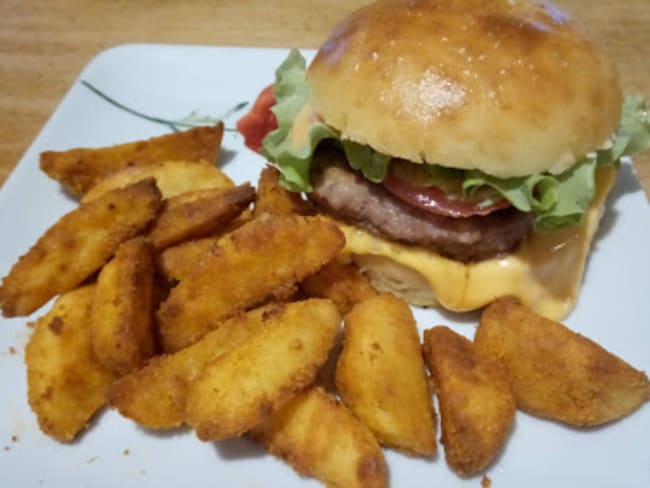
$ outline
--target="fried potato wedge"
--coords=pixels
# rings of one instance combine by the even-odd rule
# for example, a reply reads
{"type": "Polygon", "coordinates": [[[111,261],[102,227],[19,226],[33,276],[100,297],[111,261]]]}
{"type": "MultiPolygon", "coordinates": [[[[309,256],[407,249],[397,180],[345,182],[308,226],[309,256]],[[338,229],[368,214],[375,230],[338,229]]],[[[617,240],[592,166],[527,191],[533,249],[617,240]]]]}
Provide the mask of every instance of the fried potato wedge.
{"type": "Polygon", "coordinates": [[[128,167],[149,165],[172,160],[178,160],[202,162],[208,166],[216,162],[220,151],[223,132],[223,124],[219,123],[212,127],[199,127],[152,138],[147,140],[133,142],[100,148],[80,148],[63,151],[45,151],[40,156],[40,167],[47,175],[56,180],[70,192],[75,195],[83,195],[102,180],[113,173],[128,167]]]}
{"type": "Polygon", "coordinates": [[[154,270],[151,244],[143,237],[137,237],[120,245],[111,261],[106,264],[99,273],[89,326],[92,346],[95,356],[100,364],[119,375],[124,375],[138,368],[155,353],[153,330],[154,270]]]}
{"type": "Polygon", "coordinates": [[[262,422],[279,409],[299,392],[312,384],[320,367],[325,361],[339,331],[341,319],[335,306],[328,300],[313,299],[302,313],[284,319],[272,327],[266,328],[207,365],[197,379],[191,384],[186,407],[186,422],[195,428],[198,437],[203,440],[215,441],[240,435],[262,422]]]}
{"type": "Polygon", "coordinates": [[[255,218],[265,214],[278,215],[305,215],[309,213],[311,209],[309,202],[303,199],[300,193],[291,192],[283,188],[279,185],[280,172],[272,166],[266,166],[261,173],[258,182],[256,199],[253,214],[255,218]]]}
{"type": "Polygon", "coordinates": [[[255,306],[271,295],[288,293],[296,283],[315,272],[339,253],[344,243],[343,235],[335,225],[324,219],[316,217],[270,217],[253,220],[218,241],[218,246],[194,262],[195,270],[180,281],[160,307],[157,315],[163,347],[167,352],[173,352],[193,343],[223,320],[237,313],[255,306]]]}
{"type": "Polygon", "coordinates": [[[119,379],[109,388],[108,403],[126,417],[145,427],[159,429],[166,429],[180,426],[184,422],[186,402],[190,385],[201,372],[206,364],[210,363],[266,327],[272,327],[283,321],[299,321],[312,302],[305,301],[285,305],[273,304],[244,313],[239,314],[225,321],[199,341],[192,345],[175,353],[155,357],[143,368],[119,379]]]}
{"type": "Polygon", "coordinates": [[[343,348],[338,359],[335,374],[336,387],[344,404],[363,422],[367,425],[381,444],[396,448],[410,454],[430,456],[436,452],[435,419],[432,397],[428,385],[427,375],[421,353],[421,345],[415,320],[407,303],[389,294],[383,294],[358,303],[345,318],[343,337],[343,348]]]}
{"type": "Polygon", "coordinates": [[[539,316],[512,299],[505,298],[492,303],[483,312],[474,338],[475,346],[482,353],[498,359],[504,365],[520,409],[535,415],[580,427],[600,425],[630,414],[650,399],[650,383],[646,375],[631,366],[596,343],[559,323],[539,316]]]}
{"type": "Polygon", "coordinates": [[[171,282],[184,279],[190,276],[196,272],[196,263],[200,261],[208,254],[212,252],[218,252],[219,246],[219,236],[214,236],[187,241],[177,245],[168,248],[157,254],[156,261],[156,267],[159,273],[167,282],[171,282]]]}
{"type": "Polygon", "coordinates": [[[105,177],[83,195],[81,201],[85,202],[93,200],[112,190],[124,187],[144,179],[153,177],[165,200],[184,193],[217,188],[225,189],[234,186],[232,180],[217,167],[209,164],[198,164],[194,161],[165,161],[144,166],[133,166],[122,169],[105,177]]]}
{"type": "Polygon", "coordinates": [[[88,285],[74,290],[63,295],[55,302],[52,309],[35,323],[35,330],[26,347],[25,358],[27,367],[28,395],[29,404],[36,415],[41,430],[46,434],[62,442],[68,442],[74,439],[87,425],[91,417],[105,402],[106,390],[115,377],[108,369],[102,367],[94,358],[91,347],[89,330],[87,326],[95,293],[95,285],[88,285]]]}
{"type": "Polygon", "coordinates": [[[320,387],[315,387],[299,394],[284,407],[250,432],[251,436],[262,443],[269,452],[283,459],[300,475],[314,477],[332,488],[382,488],[388,485],[386,465],[382,450],[368,428],[348,410],[320,387]]]}
{"type": "Polygon", "coordinates": [[[159,251],[184,241],[207,236],[215,233],[225,228],[247,208],[254,199],[255,191],[248,183],[225,189],[211,189],[185,193],[166,200],[162,210],[153,225],[148,235],[155,249],[159,251]]]}
{"type": "Polygon", "coordinates": [[[0,302],[4,316],[8,317],[29,315],[56,295],[73,289],[101,267],[112,255],[121,243],[135,236],[157,215],[161,202],[161,195],[153,179],[147,179],[125,188],[113,191],[94,201],[82,205],[64,216],[51,227],[26,254],[21,257],[4,279],[0,291],[0,302]]]}
{"type": "Polygon", "coordinates": [[[358,303],[366,299],[376,296],[378,293],[370,282],[354,263],[344,263],[339,260],[333,260],[316,273],[306,278],[300,285],[301,290],[307,297],[314,297],[327,298],[333,301],[337,306],[342,315],[346,314],[358,303]]]}
{"type": "Polygon", "coordinates": [[[515,416],[516,407],[514,397],[503,371],[497,362],[476,352],[471,341],[444,326],[438,326],[424,331],[423,353],[437,389],[441,419],[442,441],[448,466],[461,476],[471,476],[478,473],[490,464],[502,449],[509,433],[515,416]]]}
{"type": "Polygon", "coordinates": [[[218,240],[226,234],[234,231],[251,220],[251,212],[247,209],[240,216],[225,227],[211,236],[189,240],[167,248],[158,253],[156,257],[156,266],[160,276],[168,282],[174,282],[185,278],[192,275],[196,269],[196,263],[209,253],[214,253],[218,252],[219,247],[218,240]]]}

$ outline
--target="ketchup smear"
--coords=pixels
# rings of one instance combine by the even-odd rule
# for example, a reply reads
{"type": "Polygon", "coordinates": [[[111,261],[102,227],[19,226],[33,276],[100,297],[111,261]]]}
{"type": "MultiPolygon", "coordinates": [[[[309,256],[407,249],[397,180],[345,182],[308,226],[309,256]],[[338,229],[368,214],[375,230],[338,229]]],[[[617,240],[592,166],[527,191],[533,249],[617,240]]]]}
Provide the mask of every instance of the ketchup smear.
{"type": "Polygon", "coordinates": [[[277,103],[274,94],[274,85],[270,84],[258,96],[250,111],[236,122],[236,128],[243,135],[245,145],[252,150],[258,152],[261,148],[264,137],[270,132],[278,127],[277,119],[271,108],[277,103]]]}

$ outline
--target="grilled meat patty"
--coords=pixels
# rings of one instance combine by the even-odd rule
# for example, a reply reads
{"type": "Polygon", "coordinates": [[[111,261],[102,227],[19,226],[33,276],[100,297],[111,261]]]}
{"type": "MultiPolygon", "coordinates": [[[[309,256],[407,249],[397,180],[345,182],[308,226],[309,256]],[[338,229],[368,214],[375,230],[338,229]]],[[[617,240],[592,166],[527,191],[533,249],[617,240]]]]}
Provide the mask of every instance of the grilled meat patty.
{"type": "Polygon", "coordinates": [[[318,207],[338,218],[395,241],[432,249],[442,255],[462,262],[477,261],[511,251],[528,233],[532,224],[532,216],[513,207],[493,212],[486,216],[455,218],[435,215],[407,204],[392,195],[380,185],[370,182],[343,164],[332,164],[330,159],[327,164],[316,165],[311,176],[313,191],[308,196],[318,207]]]}

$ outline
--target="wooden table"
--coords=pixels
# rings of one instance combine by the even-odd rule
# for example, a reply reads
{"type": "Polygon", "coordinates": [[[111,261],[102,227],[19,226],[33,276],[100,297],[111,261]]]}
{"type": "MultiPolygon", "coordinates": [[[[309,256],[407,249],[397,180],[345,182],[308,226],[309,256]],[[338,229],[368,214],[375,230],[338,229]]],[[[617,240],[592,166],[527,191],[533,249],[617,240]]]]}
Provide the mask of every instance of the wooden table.
{"type": "MultiPolygon", "coordinates": [[[[338,20],[368,0],[195,0],[173,1],[151,0],[83,0],[1,0],[0,5],[0,113],[3,119],[0,128],[0,187],[80,71],[95,54],[113,45],[138,42],[287,47],[317,47],[338,20]]],[[[624,87],[628,91],[640,92],[650,101],[650,5],[647,0],[556,0],[600,38],[605,48],[618,62],[624,87]]],[[[645,156],[636,158],[637,170],[646,189],[650,189],[650,158],[647,152],[645,156]]]]}

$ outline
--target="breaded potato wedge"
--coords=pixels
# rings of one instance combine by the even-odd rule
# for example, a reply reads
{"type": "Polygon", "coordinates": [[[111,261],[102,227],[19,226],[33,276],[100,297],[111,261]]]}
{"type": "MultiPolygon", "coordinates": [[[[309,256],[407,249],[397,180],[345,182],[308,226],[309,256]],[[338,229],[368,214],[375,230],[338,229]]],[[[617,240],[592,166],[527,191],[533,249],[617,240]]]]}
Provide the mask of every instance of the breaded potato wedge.
{"type": "Polygon", "coordinates": [[[27,367],[28,395],[29,404],[35,413],[41,430],[46,434],[62,442],[70,442],[87,426],[90,419],[100,407],[104,405],[107,388],[114,379],[114,375],[96,361],[92,352],[89,330],[87,326],[95,293],[95,285],[88,285],[66,293],[59,298],[48,313],[36,321],[34,332],[26,346],[25,359],[27,367]]]}
{"type": "Polygon", "coordinates": [[[237,313],[262,303],[268,296],[289,293],[296,283],[315,272],[337,255],[343,247],[344,239],[338,227],[326,220],[316,217],[279,217],[270,216],[253,220],[219,240],[218,246],[194,263],[195,271],[183,278],[161,305],[157,314],[163,348],[168,352],[173,352],[193,343],[223,320],[237,313]]]}
{"type": "Polygon", "coordinates": [[[344,404],[363,422],[367,425],[381,444],[395,448],[410,454],[430,456],[436,452],[436,426],[432,395],[429,390],[427,375],[421,353],[421,345],[415,320],[407,303],[391,294],[382,294],[358,303],[345,318],[343,337],[343,348],[338,359],[335,374],[336,387],[344,404]]]}
{"type": "Polygon", "coordinates": [[[242,214],[223,229],[208,237],[192,239],[170,247],[163,250],[156,255],[156,266],[160,276],[168,282],[174,282],[192,275],[196,269],[196,263],[203,259],[204,256],[209,253],[218,252],[218,240],[226,234],[234,231],[251,220],[251,212],[247,209],[242,214]]]}
{"type": "Polygon", "coordinates": [[[216,329],[208,333],[204,338],[192,345],[175,353],[155,357],[143,368],[119,379],[111,385],[108,395],[109,404],[126,417],[145,427],[159,429],[167,429],[180,426],[184,422],[186,402],[190,385],[201,372],[205,365],[213,361],[266,327],[272,327],[283,321],[298,321],[312,302],[305,301],[285,305],[273,304],[244,313],[239,314],[219,324],[216,329]]]}
{"type": "Polygon", "coordinates": [[[159,273],[167,282],[171,282],[184,279],[190,276],[196,272],[196,263],[202,260],[208,253],[217,252],[219,237],[215,236],[191,240],[168,248],[157,254],[156,261],[156,267],[159,273]]]}
{"type": "Polygon", "coordinates": [[[291,192],[279,186],[278,182],[280,175],[279,171],[272,166],[266,166],[262,171],[258,180],[257,193],[253,212],[254,218],[264,214],[279,215],[304,215],[309,213],[311,209],[310,203],[302,198],[301,193],[291,192]]]}
{"type": "Polygon", "coordinates": [[[423,353],[437,389],[441,419],[441,441],[444,446],[445,457],[449,467],[461,476],[471,476],[477,474],[491,463],[502,449],[508,437],[515,415],[516,407],[514,397],[503,371],[497,362],[476,352],[471,341],[445,326],[438,326],[424,331],[423,353]]]}
{"type": "Polygon", "coordinates": [[[102,180],[113,173],[128,167],[149,165],[172,160],[196,161],[208,165],[214,164],[217,160],[221,146],[223,131],[223,123],[214,126],[193,128],[144,140],[100,148],[80,148],[63,151],[45,151],[40,156],[40,167],[47,175],[56,180],[73,195],[83,195],[102,180]]]}
{"type": "Polygon", "coordinates": [[[239,436],[265,420],[284,405],[299,392],[313,383],[319,369],[325,361],[339,331],[341,319],[335,306],[328,300],[313,299],[301,314],[286,317],[273,327],[266,328],[205,366],[198,378],[191,384],[186,407],[186,422],[193,427],[201,440],[213,441],[239,436]]]}
{"type": "Polygon", "coordinates": [[[537,416],[563,422],[573,426],[582,427],[600,425],[628,415],[650,399],[650,383],[646,375],[631,366],[596,343],[559,323],[537,315],[513,299],[506,298],[495,301],[483,311],[474,339],[476,349],[482,353],[498,359],[504,366],[520,409],[537,416]]]}
{"type": "Polygon", "coordinates": [[[85,202],[93,200],[109,191],[127,186],[140,180],[153,177],[165,200],[184,193],[217,188],[226,189],[234,186],[232,180],[217,167],[209,164],[198,164],[194,161],[164,161],[144,166],[130,166],[108,175],[83,195],[81,201],[85,202]]]}
{"type": "Polygon", "coordinates": [[[250,432],[251,437],[261,442],[269,452],[283,459],[300,475],[314,477],[332,488],[382,488],[388,485],[386,465],[382,450],[370,430],[342,405],[320,387],[314,387],[299,394],[284,407],[250,432]]]}
{"type": "Polygon", "coordinates": [[[29,251],[21,257],[4,279],[0,291],[0,302],[4,316],[8,317],[29,315],[56,295],[73,289],[101,267],[110,258],[121,243],[135,236],[157,215],[161,202],[161,195],[153,179],[146,179],[123,189],[115,190],[94,201],[84,204],[64,216],[51,227],[45,233],[29,251]]]}
{"type": "Polygon", "coordinates": [[[208,236],[225,228],[247,208],[254,199],[255,191],[249,183],[226,189],[211,189],[185,193],[172,198],[165,201],[163,208],[149,232],[148,236],[156,250],[159,251],[184,241],[208,236]]]}
{"type": "Polygon", "coordinates": [[[151,245],[145,238],[140,236],[121,244],[114,256],[101,270],[98,277],[95,296],[89,323],[92,348],[96,358],[100,364],[119,375],[124,375],[142,366],[143,362],[155,354],[154,343],[153,318],[154,270],[151,245]]]}
{"type": "Polygon", "coordinates": [[[333,260],[316,273],[306,278],[300,285],[301,290],[307,297],[314,297],[327,298],[333,301],[337,306],[342,315],[346,314],[358,303],[366,299],[376,296],[378,293],[366,277],[353,262],[345,263],[339,260],[333,260]]]}

